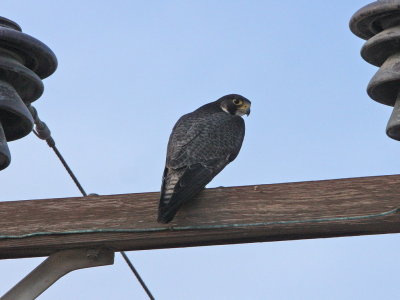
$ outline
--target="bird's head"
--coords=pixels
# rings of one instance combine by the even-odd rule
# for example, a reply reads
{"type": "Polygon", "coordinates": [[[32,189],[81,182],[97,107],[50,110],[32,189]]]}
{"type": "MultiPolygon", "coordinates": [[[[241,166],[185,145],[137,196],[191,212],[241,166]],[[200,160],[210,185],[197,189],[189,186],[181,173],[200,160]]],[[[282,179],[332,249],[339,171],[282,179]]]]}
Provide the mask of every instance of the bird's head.
{"type": "Polygon", "coordinates": [[[219,103],[221,109],[227,113],[234,115],[242,116],[246,114],[248,116],[250,113],[251,102],[246,98],[240,95],[236,94],[232,94],[224,96],[217,100],[217,103],[219,103]]]}

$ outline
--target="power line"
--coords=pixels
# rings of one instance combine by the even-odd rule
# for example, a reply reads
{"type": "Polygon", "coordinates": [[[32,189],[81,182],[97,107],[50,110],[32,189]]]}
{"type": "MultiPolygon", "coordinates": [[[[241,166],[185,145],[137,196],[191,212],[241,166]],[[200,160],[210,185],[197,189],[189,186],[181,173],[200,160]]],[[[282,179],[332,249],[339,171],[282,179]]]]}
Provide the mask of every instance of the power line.
{"type": "Polygon", "coordinates": [[[155,300],[155,299],[148,288],[147,287],[145,283],[141,278],[141,277],[137,271],[132,264],[130,260],[127,256],[124,251],[122,251],[120,252],[122,256],[125,260],[128,265],[131,269],[134,274],[137,278],[140,283],[147,294],[151,300],[155,300]]]}
{"type": "MultiPolygon", "coordinates": [[[[49,147],[52,148],[54,152],[59,159],[81,193],[84,197],[88,197],[86,192],[62,155],[56,146],[54,139],[52,138],[50,129],[48,127],[38,116],[37,110],[31,105],[28,105],[29,110],[33,116],[35,127],[33,131],[36,136],[41,139],[46,141],[49,147]]],[[[122,256],[148,296],[151,300],[155,299],[151,292],[143,280],[138,272],[133,265],[129,258],[124,251],[120,251],[122,256]]]]}

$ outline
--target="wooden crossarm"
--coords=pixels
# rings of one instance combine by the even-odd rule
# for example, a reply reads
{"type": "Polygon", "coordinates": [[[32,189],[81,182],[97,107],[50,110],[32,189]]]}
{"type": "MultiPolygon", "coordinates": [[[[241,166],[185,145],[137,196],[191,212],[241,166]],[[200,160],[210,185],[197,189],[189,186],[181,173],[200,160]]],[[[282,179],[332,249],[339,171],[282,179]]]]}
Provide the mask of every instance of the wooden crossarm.
{"type": "Polygon", "coordinates": [[[163,225],[155,223],[159,193],[143,193],[20,201],[0,202],[0,258],[10,258],[46,256],[58,250],[83,247],[104,247],[119,251],[243,243],[346,236],[392,233],[400,232],[400,215],[395,209],[400,206],[400,175],[303,182],[206,189],[196,200],[183,207],[171,224],[163,225]]]}

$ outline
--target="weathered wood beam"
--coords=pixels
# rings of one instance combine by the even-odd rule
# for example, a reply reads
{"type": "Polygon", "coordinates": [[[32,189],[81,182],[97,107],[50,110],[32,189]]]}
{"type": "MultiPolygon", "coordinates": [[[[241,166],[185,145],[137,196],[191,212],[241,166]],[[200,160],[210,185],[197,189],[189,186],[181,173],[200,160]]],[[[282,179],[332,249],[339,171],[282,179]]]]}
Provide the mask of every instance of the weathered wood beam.
{"type": "Polygon", "coordinates": [[[262,185],[207,189],[194,201],[182,209],[170,225],[160,225],[155,222],[157,209],[158,193],[145,193],[69,198],[4,202],[0,203],[0,259],[9,258],[46,256],[58,250],[82,247],[106,247],[118,251],[242,243],[377,234],[400,232],[400,213],[395,213],[383,216],[348,220],[327,220],[322,222],[273,224],[256,226],[242,226],[221,228],[217,225],[232,224],[249,224],[269,222],[360,216],[380,213],[394,209],[400,205],[400,175],[385,176],[262,185]],[[60,233],[103,229],[107,231],[124,229],[143,230],[152,227],[152,232],[113,232],[91,233],[49,234],[44,233],[60,233]],[[37,236],[21,238],[4,238],[4,236],[20,236],[37,232],[37,236]],[[202,228],[209,225],[218,227],[213,229],[202,228]],[[162,230],[172,226],[178,229],[162,230]]]}

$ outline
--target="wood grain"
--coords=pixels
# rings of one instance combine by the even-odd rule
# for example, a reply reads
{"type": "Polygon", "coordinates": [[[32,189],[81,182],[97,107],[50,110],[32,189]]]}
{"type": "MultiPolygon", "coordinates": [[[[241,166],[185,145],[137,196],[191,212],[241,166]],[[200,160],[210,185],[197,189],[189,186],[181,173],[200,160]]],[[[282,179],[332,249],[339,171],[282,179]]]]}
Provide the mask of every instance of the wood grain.
{"type": "MultiPolygon", "coordinates": [[[[383,176],[290,183],[207,189],[200,194],[198,198],[181,209],[172,224],[162,225],[155,222],[159,193],[144,193],[68,198],[4,202],[0,202],[0,235],[18,235],[36,232],[61,232],[75,230],[108,229],[121,229],[132,228],[141,229],[158,227],[233,224],[298,220],[339,217],[348,217],[380,213],[400,206],[400,175],[383,176]]],[[[201,229],[139,233],[89,233],[41,236],[18,239],[0,239],[0,259],[10,258],[46,256],[58,250],[82,247],[106,247],[118,251],[242,243],[377,234],[400,232],[400,218],[399,213],[382,217],[357,220],[327,221],[319,223],[286,224],[220,229],[201,229]]]]}

